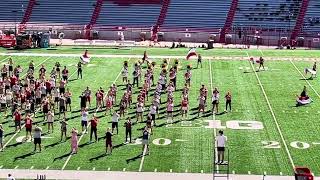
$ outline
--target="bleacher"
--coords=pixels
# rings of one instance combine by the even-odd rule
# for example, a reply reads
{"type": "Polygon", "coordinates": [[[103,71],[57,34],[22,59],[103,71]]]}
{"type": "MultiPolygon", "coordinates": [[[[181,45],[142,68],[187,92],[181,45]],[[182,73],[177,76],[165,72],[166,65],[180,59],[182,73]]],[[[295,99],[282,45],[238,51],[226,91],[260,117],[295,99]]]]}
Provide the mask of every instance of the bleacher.
{"type": "Polygon", "coordinates": [[[304,22],[304,32],[306,32],[316,34],[320,33],[320,1],[318,0],[310,0],[309,5],[309,7],[306,14],[304,22]]]}
{"type": "Polygon", "coordinates": [[[123,0],[121,1],[104,1],[101,11],[100,15],[97,21],[97,26],[101,25],[114,26],[135,26],[152,27],[156,22],[160,12],[161,6],[161,0],[156,1],[152,0],[150,4],[148,1],[127,1],[123,0]]]}
{"type": "Polygon", "coordinates": [[[170,4],[166,18],[163,27],[166,28],[191,28],[218,29],[223,27],[229,8],[230,8],[231,0],[227,0],[216,2],[218,1],[206,0],[172,0],[170,4]]]}
{"type": "Polygon", "coordinates": [[[35,24],[43,23],[48,24],[46,23],[55,24],[81,24],[85,25],[89,22],[93,11],[96,0],[37,0],[37,3],[34,8],[29,23],[37,23],[35,24]]]}
{"type": "Polygon", "coordinates": [[[234,21],[233,26],[242,27],[253,27],[272,28],[276,28],[291,29],[292,30],[295,24],[298,15],[302,0],[262,0],[258,1],[248,0],[240,0],[239,3],[234,21]]]}
{"type": "Polygon", "coordinates": [[[28,0],[1,0],[0,7],[1,11],[0,12],[0,23],[13,23],[15,22],[20,23],[21,19],[22,21],[23,16],[28,4],[28,0]]]}

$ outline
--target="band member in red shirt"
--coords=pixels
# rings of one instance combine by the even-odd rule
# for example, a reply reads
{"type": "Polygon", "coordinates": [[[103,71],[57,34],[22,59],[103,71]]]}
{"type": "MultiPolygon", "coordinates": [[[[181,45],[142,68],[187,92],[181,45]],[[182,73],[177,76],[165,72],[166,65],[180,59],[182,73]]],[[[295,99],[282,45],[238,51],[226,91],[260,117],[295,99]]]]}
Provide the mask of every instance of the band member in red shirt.
{"type": "Polygon", "coordinates": [[[91,125],[90,138],[90,142],[92,142],[92,136],[94,133],[96,143],[98,141],[97,130],[98,123],[99,121],[98,119],[94,114],[91,120],[91,125]]]}
{"type": "Polygon", "coordinates": [[[28,133],[30,136],[32,140],[32,133],[31,135],[32,129],[32,122],[33,122],[31,117],[28,115],[27,115],[25,119],[25,123],[26,133],[26,140],[30,139],[29,138],[28,133]]]}

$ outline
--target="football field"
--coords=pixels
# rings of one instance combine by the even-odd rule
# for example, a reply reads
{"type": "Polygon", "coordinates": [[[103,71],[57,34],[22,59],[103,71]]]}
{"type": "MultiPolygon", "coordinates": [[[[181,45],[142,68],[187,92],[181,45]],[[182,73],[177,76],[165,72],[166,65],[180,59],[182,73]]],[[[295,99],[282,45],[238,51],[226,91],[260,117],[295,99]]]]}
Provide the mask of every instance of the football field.
{"type": "MultiPolygon", "coordinates": [[[[47,126],[43,124],[43,118],[41,110],[36,113],[35,123],[42,127],[43,131],[42,152],[33,153],[33,142],[24,142],[25,128],[20,132],[14,133],[14,122],[10,116],[6,117],[1,113],[0,123],[4,125],[5,135],[4,141],[5,149],[0,154],[0,167],[11,169],[49,169],[72,170],[118,171],[212,173],[215,142],[214,138],[219,130],[223,130],[228,139],[230,173],[243,174],[292,175],[294,166],[308,166],[316,176],[320,176],[320,133],[319,129],[320,125],[319,117],[320,113],[320,87],[319,78],[309,79],[304,74],[304,69],[312,67],[314,61],[320,57],[320,51],[288,50],[249,50],[216,49],[207,51],[199,50],[204,57],[202,68],[196,68],[196,60],[187,61],[183,58],[179,58],[177,82],[177,89],[175,93],[174,124],[167,124],[165,95],[161,96],[163,102],[154,132],[151,137],[150,154],[145,156],[141,156],[142,150],[141,140],[144,123],[138,123],[133,126],[133,143],[125,145],[125,129],[123,125],[125,118],[120,119],[119,134],[113,136],[113,143],[114,147],[112,155],[105,154],[105,141],[104,137],[106,129],[111,126],[111,116],[103,111],[97,113],[100,121],[98,128],[99,141],[95,143],[89,143],[89,134],[79,135],[79,154],[70,155],[70,140],[60,142],[60,122],[55,118],[54,133],[47,133],[47,126]],[[187,119],[182,119],[180,114],[181,92],[185,82],[184,75],[187,65],[192,65],[192,79],[189,97],[190,108],[187,119]],[[197,115],[199,89],[203,83],[208,88],[209,96],[205,113],[197,115]],[[307,86],[307,91],[313,102],[307,106],[295,107],[296,95],[301,93],[303,86],[307,86]],[[214,115],[211,111],[211,91],[216,87],[220,90],[220,96],[219,113],[214,115]],[[248,61],[249,57],[257,58],[261,56],[265,57],[266,70],[257,72],[258,64],[253,64],[248,61]],[[224,97],[228,90],[232,93],[232,112],[224,113],[225,105],[224,97]]],[[[49,72],[57,61],[68,67],[70,74],[68,86],[72,93],[72,111],[67,111],[68,129],[68,137],[72,127],[79,129],[81,120],[79,107],[81,102],[79,96],[88,85],[94,94],[101,86],[106,91],[112,83],[116,83],[118,87],[117,105],[126,87],[122,83],[121,71],[124,61],[128,61],[130,80],[134,64],[141,58],[129,58],[121,55],[143,55],[143,48],[134,48],[129,51],[115,50],[89,50],[90,54],[108,54],[119,55],[115,57],[92,57],[90,64],[84,66],[83,73],[83,79],[77,79],[77,69],[78,57],[41,56],[11,56],[15,63],[23,67],[22,76],[26,73],[30,60],[34,61],[37,72],[43,63],[49,72]]],[[[175,59],[169,56],[185,56],[189,49],[168,50],[152,48],[147,50],[151,60],[157,63],[154,74],[157,81],[162,68],[163,58],[152,58],[152,56],[168,56],[168,68],[175,66],[175,59]]],[[[49,53],[68,53],[78,54],[83,53],[83,49],[66,48],[58,52],[49,53]]],[[[135,109],[133,105],[126,113],[126,117],[131,117],[135,123],[135,109]]],[[[1,66],[6,63],[9,55],[2,55],[0,59],[1,66]]],[[[140,89],[134,88],[133,102],[135,102],[140,89]]],[[[90,116],[95,112],[95,99],[91,105],[90,116]]],[[[151,103],[151,96],[145,105],[147,109],[151,103]]],[[[37,53],[48,53],[40,50],[33,50],[37,53]]],[[[149,95],[153,95],[154,85],[149,95]]],[[[146,70],[145,63],[142,71],[146,70]]]]}

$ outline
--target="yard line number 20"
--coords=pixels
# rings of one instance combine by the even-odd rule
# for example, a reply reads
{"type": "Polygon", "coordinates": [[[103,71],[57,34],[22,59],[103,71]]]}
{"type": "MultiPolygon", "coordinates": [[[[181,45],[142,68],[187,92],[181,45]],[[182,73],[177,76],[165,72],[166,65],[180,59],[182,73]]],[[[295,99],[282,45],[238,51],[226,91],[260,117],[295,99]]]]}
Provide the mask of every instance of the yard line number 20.
{"type": "MultiPolygon", "coordinates": [[[[281,148],[281,146],[279,142],[277,141],[262,141],[261,143],[263,144],[263,148],[268,149],[277,149],[281,148]]],[[[290,143],[290,146],[297,149],[306,149],[310,148],[310,144],[305,142],[298,141],[294,141],[290,143]]]]}

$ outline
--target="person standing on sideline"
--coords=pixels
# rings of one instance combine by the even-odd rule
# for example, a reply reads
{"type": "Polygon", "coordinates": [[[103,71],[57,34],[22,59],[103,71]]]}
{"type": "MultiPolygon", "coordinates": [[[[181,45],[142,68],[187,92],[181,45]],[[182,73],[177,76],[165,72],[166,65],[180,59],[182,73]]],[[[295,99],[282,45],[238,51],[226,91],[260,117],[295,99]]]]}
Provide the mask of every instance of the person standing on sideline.
{"type": "Polygon", "coordinates": [[[220,164],[222,164],[224,162],[224,158],[225,146],[227,141],[227,137],[225,136],[224,135],[222,129],[221,131],[220,129],[219,134],[216,138],[217,145],[218,159],[217,163],[220,164]]]}
{"type": "Polygon", "coordinates": [[[82,63],[80,62],[78,62],[77,66],[77,70],[78,76],[77,74],[77,79],[79,79],[79,75],[82,80],[82,63]]]}
{"type": "Polygon", "coordinates": [[[118,124],[120,116],[115,110],[112,117],[112,134],[115,128],[116,128],[117,133],[118,135],[118,124]]]}
{"type": "MultiPolygon", "coordinates": [[[[0,124],[0,151],[3,151],[3,142],[4,130],[2,124],[0,124]]],[[[131,140],[131,135],[130,137],[130,142],[131,140]]]]}
{"type": "Polygon", "coordinates": [[[95,141],[98,142],[97,129],[98,123],[99,121],[95,114],[94,114],[91,120],[91,125],[90,138],[90,142],[92,142],[92,136],[94,133],[95,139],[95,141]]]}
{"type": "Polygon", "coordinates": [[[202,69],[202,58],[201,54],[198,54],[198,56],[197,67],[196,67],[197,69],[199,64],[200,64],[202,69]]]}
{"type": "Polygon", "coordinates": [[[41,153],[41,137],[42,129],[40,127],[36,126],[34,130],[34,152],[36,152],[37,146],[38,145],[39,145],[39,149],[41,153]]]}
{"type": "Polygon", "coordinates": [[[129,142],[128,141],[128,134],[129,136],[129,140],[130,138],[129,143],[133,142],[131,141],[132,139],[132,124],[131,119],[132,118],[128,117],[126,122],[125,122],[124,126],[126,129],[126,134],[125,143],[129,142]]]}
{"type": "Polygon", "coordinates": [[[231,113],[231,103],[232,97],[230,91],[228,91],[225,97],[226,101],[226,105],[225,112],[229,111],[228,110],[228,105],[231,113]]]}
{"type": "Polygon", "coordinates": [[[81,112],[81,117],[82,117],[81,121],[82,133],[86,133],[87,134],[88,119],[89,112],[88,114],[87,108],[83,108],[81,112]]]}
{"type": "Polygon", "coordinates": [[[71,134],[71,154],[76,154],[78,151],[78,133],[77,129],[73,128],[72,127],[71,134]]]}
{"type": "Polygon", "coordinates": [[[106,134],[106,154],[108,154],[108,148],[110,153],[111,155],[112,153],[112,138],[113,134],[110,132],[110,128],[108,128],[106,134]]]}
{"type": "Polygon", "coordinates": [[[142,154],[144,155],[149,154],[149,134],[150,134],[148,130],[148,127],[146,126],[143,131],[142,136],[142,146],[143,144],[142,149],[142,154]]]}

